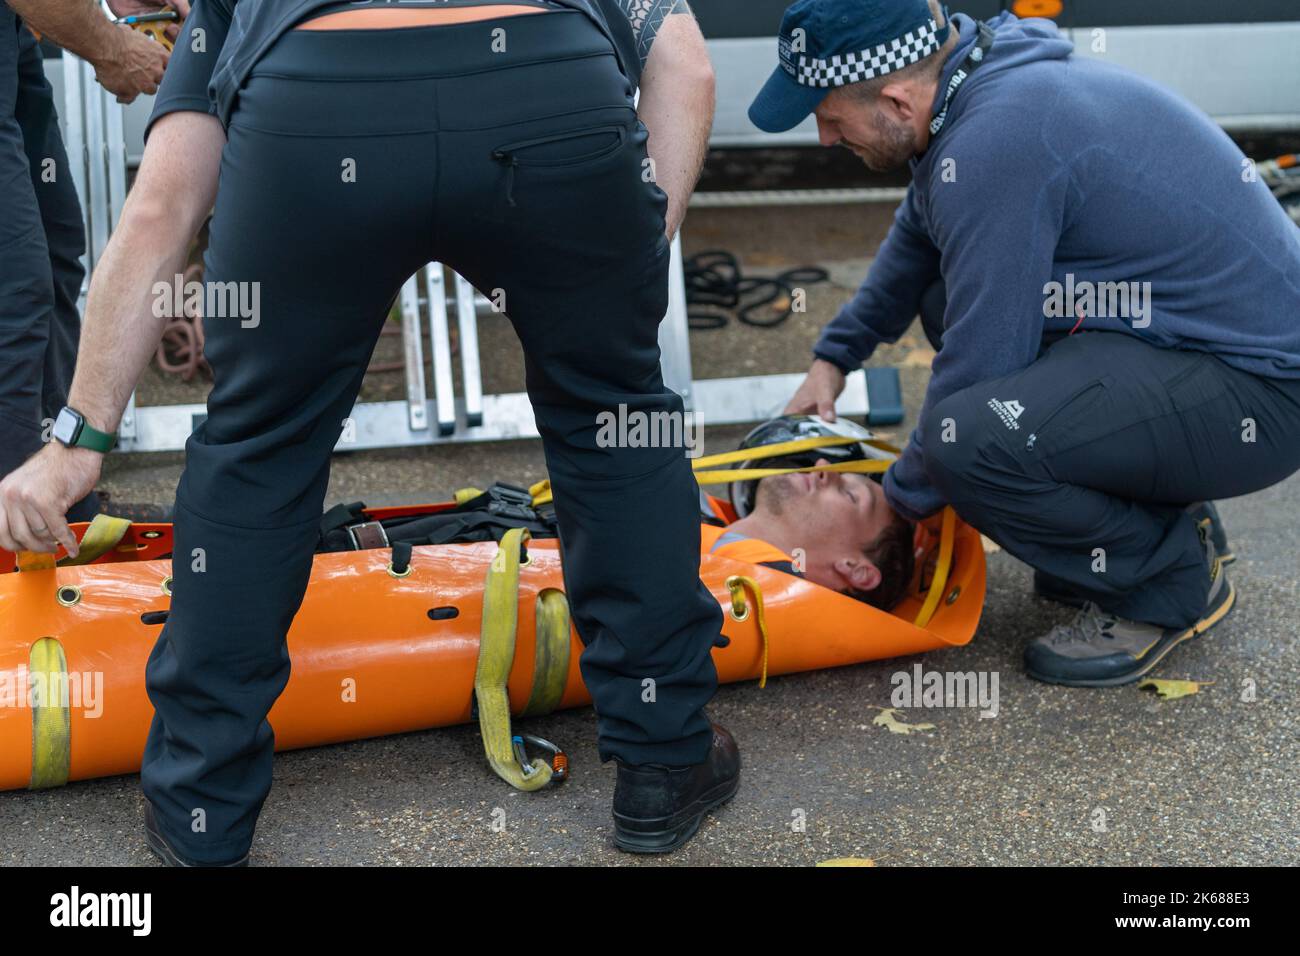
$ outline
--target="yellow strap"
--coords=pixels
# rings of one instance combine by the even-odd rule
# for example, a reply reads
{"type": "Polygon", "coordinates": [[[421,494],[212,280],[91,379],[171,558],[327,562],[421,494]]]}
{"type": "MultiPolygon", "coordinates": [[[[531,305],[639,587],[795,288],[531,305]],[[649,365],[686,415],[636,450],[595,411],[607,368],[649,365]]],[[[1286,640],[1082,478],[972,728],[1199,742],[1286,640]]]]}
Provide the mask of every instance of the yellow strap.
{"type": "Polygon", "coordinates": [[[460,505],[480,496],[483,492],[479,489],[472,487],[468,487],[455,491],[454,496],[455,503],[460,505]]]}
{"type": "Polygon", "coordinates": [[[881,440],[872,439],[864,441],[858,438],[842,436],[833,437],[813,437],[769,445],[706,456],[693,460],[692,467],[696,470],[742,461],[750,461],[783,456],[821,448],[863,443],[897,455],[901,451],[894,446],[881,440]]]}
{"type": "Polygon", "coordinates": [[[92,520],[81,540],[78,554],[75,558],[65,557],[57,562],[60,567],[86,565],[118,546],[131,525],[130,520],[98,513],[92,520]]]}
{"type": "Polygon", "coordinates": [[[28,675],[29,693],[32,704],[32,744],[30,790],[61,786],[67,783],[70,769],[70,720],[66,658],[61,643],[52,637],[43,637],[32,645],[29,654],[28,675]]]}
{"type": "Polygon", "coordinates": [[[762,643],[762,665],[759,686],[765,688],[768,668],[769,638],[765,622],[763,599],[760,586],[754,579],[740,575],[731,575],[724,581],[731,594],[733,617],[740,619],[745,616],[746,610],[745,591],[748,590],[753,600],[756,620],[762,643]]]}
{"type": "MultiPolygon", "coordinates": [[[[728,484],[732,482],[754,480],[772,476],[799,473],[830,472],[847,473],[884,473],[892,464],[892,460],[882,459],[861,460],[798,468],[771,468],[725,469],[694,471],[698,485],[711,485],[728,484]]],[[[549,480],[543,480],[531,486],[529,490],[533,497],[532,503],[536,507],[551,502],[553,498],[549,480]]]]}
{"type": "Polygon", "coordinates": [[[513,787],[525,791],[535,791],[546,786],[552,778],[552,767],[541,759],[532,761],[527,772],[520,764],[513,748],[509,699],[507,685],[515,650],[518,608],[519,563],[521,546],[529,536],[527,529],[518,528],[507,531],[488,569],[484,590],[482,625],[475,681],[475,693],[481,733],[487,758],[494,772],[513,787]]]}
{"type": "Polygon", "coordinates": [[[48,570],[53,570],[56,566],[55,558],[53,553],[42,552],[20,551],[16,557],[16,567],[19,572],[30,572],[48,570]]]}
{"type": "Polygon", "coordinates": [[[733,482],[754,480],[779,475],[798,473],[830,472],[845,473],[882,473],[888,470],[893,461],[881,459],[868,459],[797,468],[770,468],[722,469],[695,472],[696,483],[704,485],[728,484],[733,482]]]}
{"type": "Polygon", "coordinates": [[[539,592],[535,605],[535,659],[533,681],[530,697],[521,715],[528,717],[548,714],[557,709],[566,687],[570,660],[570,621],[568,601],[563,591],[549,588],[539,592]]]}
{"type": "Polygon", "coordinates": [[[951,506],[946,506],[942,516],[939,553],[935,571],[926,599],[914,622],[915,626],[922,628],[926,627],[936,610],[944,594],[952,563],[956,528],[956,514],[951,506]]]}

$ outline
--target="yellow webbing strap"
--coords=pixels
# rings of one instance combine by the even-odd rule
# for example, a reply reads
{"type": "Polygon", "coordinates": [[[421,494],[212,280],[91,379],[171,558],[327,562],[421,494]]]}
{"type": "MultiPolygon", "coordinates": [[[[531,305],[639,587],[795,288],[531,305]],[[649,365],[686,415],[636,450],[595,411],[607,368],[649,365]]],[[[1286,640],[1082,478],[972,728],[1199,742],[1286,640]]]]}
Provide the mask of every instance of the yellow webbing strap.
{"type": "Polygon", "coordinates": [[[754,579],[740,575],[731,575],[724,581],[731,595],[733,617],[743,619],[747,612],[745,591],[748,590],[753,599],[756,621],[762,642],[762,663],[759,687],[765,688],[768,668],[769,638],[765,621],[763,601],[760,587],[754,579]]]}
{"type": "Polygon", "coordinates": [[[946,506],[942,516],[939,552],[934,575],[925,601],[914,621],[915,626],[922,628],[926,627],[936,610],[944,594],[952,563],[956,529],[956,514],[952,506],[946,506]]]}
{"type": "Polygon", "coordinates": [[[551,713],[558,707],[566,687],[570,660],[570,619],[568,602],[563,590],[548,588],[539,592],[535,605],[535,659],[533,681],[530,696],[521,716],[539,716],[551,713]]]}
{"type": "Polygon", "coordinates": [[[75,558],[65,557],[57,562],[59,566],[78,566],[88,564],[117,547],[132,524],[130,520],[98,513],[92,520],[81,540],[78,554],[75,558]]]}
{"type": "Polygon", "coordinates": [[[62,645],[53,637],[42,637],[30,647],[28,669],[29,694],[32,702],[32,740],[30,790],[61,786],[67,783],[70,769],[70,716],[67,696],[67,664],[62,645]]]}
{"type": "Polygon", "coordinates": [[[777,475],[800,473],[825,472],[852,473],[882,473],[888,470],[893,460],[877,459],[869,459],[798,468],[769,468],[723,469],[700,471],[694,473],[698,484],[703,485],[728,484],[732,482],[755,480],[777,475]]]}
{"type": "Polygon", "coordinates": [[[53,570],[56,566],[54,553],[23,551],[19,551],[16,557],[16,567],[19,572],[29,572],[45,570],[53,570]]]}
{"type": "Polygon", "coordinates": [[[534,791],[545,787],[552,779],[552,767],[541,759],[532,761],[527,770],[519,763],[512,742],[510,706],[507,685],[515,650],[518,609],[519,564],[521,546],[528,537],[527,529],[517,528],[506,532],[488,570],[484,590],[481,634],[475,681],[475,694],[481,733],[487,758],[495,773],[517,790],[534,791]]]}
{"type": "MultiPolygon", "coordinates": [[[[883,473],[891,466],[892,459],[869,459],[798,468],[789,467],[783,468],[718,469],[710,470],[701,468],[702,464],[717,464],[715,459],[728,457],[734,453],[700,459],[691,463],[698,485],[728,484],[732,482],[754,480],[778,475],[819,472],[860,473],[883,473]]],[[[532,485],[529,490],[535,507],[546,504],[553,500],[550,482],[546,479],[532,485]]],[[[828,442],[822,441],[817,447],[824,447],[828,442]]],[[[800,442],[790,442],[785,445],[794,445],[800,442]]],[[[774,457],[769,454],[760,457],[774,457]]]]}
{"type": "Polygon", "coordinates": [[[748,449],[744,449],[702,457],[693,461],[693,466],[696,470],[743,461],[751,461],[783,456],[821,448],[863,443],[894,454],[899,454],[900,450],[887,442],[873,439],[864,442],[857,438],[842,436],[834,437],[812,437],[748,449]]]}
{"type": "MultiPolygon", "coordinates": [[[[119,545],[132,523],[126,519],[100,514],[94,517],[83,536],[77,558],[64,557],[56,562],[58,566],[76,566],[88,564],[119,545]]],[[[25,572],[53,569],[56,565],[53,553],[22,551],[17,554],[16,567],[21,572],[25,572]]]]}
{"type": "Polygon", "coordinates": [[[471,487],[459,489],[454,493],[454,499],[457,505],[463,504],[483,494],[480,489],[471,487]]]}

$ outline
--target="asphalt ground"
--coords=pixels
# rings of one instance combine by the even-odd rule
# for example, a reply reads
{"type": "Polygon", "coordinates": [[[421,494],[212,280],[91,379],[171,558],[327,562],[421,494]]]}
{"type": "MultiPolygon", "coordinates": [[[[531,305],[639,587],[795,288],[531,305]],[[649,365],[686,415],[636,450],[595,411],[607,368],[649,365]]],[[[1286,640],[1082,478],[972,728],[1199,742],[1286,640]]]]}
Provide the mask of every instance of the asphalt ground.
{"type": "MultiPolygon", "coordinates": [[[[595,714],[588,708],[531,720],[526,729],[563,744],[570,756],[573,777],[560,788],[534,795],[514,792],[488,770],[476,728],[456,727],[280,754],[253,850],[254,865],[596,864],[601,865],[804,865],[839,857],[863,857],[879,864],[1294,864],[1300,856],[1297,804],[1300,577],[1300,476],[1269,490],[1219,506],[1239,559],[1230,572],[1240,594],[1236,610],[1211,633],[1177,651],[1153,676],[1213,681],[1196,696],[1164,701],[1134,687],[1105,690],[1068,689],[1034,682],[1021,671],[1022,647],[1071,612],[1032,596],[1030,569],[1002,552],[988,554],[988,596],[980,630],[968,647],[880,662],[720,688],[710,713],[739,739],[746,763],[741,791],[682,851],[664,858],[629,857],[613,850],[609,811],[614,772],[595,757],[595,714]],[[891,701],[891,675],[920,663],[928,670],[996,673],[1000,697],[997,717],[982,718],[974,708],[907,708],[898,718],[935,725],[928,733],[894,734],[872,722],[891,701]]],[[[841,208],[694,211],[686,229],[687,253],[726,247],[756,274],[810,264],[828,267],[833,281],[809,289],[809,311],[769,331],[738,326],[691,334],[697,378],[803,370],[818,328],[853,291],[890,220],[889,208],[841,208]]],[[[44,791],[0,793],[0,865],[151,865],[141,837],[138,777],[124,776],[44,791]]],[[[544,476],[539,444],[532,441],[348,454],[336,458],[328,501],[361,500],[374,505],[445,499],[454,488],[500,479],[522,483],[544,476]]],[[[180,455],[111,456],[102,485],[120,500],[165,500],[175,491],[180,455]]],[[[520,389],[520,353],[503,319],[487,317],[481,327],[487,391],[520,389]]],[[[918,410],[931,355],[916,326],[898,345],[879,350],[872,364],[900,366],[909,414],[918,410]]],[[[199,400],[204,385],[166,380],[151,371],[140,389],[143,402],[199,400]]],[[[401,375],[372,375],[365,398],[397,397],[401,375]]],[[[732,448],[744,428],[705,428],[707,451],[732,448]]]]}

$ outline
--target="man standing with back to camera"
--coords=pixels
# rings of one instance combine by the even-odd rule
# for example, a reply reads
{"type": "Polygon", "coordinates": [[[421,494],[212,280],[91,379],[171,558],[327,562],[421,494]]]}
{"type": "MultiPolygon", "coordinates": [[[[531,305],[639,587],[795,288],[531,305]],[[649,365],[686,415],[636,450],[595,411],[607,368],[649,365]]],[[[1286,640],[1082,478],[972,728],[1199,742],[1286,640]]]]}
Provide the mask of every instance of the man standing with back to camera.
{"type": "Polygon", "coordinates": [[[686,843],[707,813],[736,793],[740,767],[735,742],[703,713],[717,686],[710,648],[720,639],[720,605],[699,580],[698,490],[681,448],[599,448],[598,416],[621,405],[639,414],[682,413],[682,401],[662,384],[656,332],[666,310],[670,246],[702,164],[713,113],[713,78],[702,37],[684,1],[544,0],[341,3],[328,0],[195,0],[155,106],[140,174],[91,288],[79,367],[54,442],[0,486],[0,547],[42,550],[76,547],[62,516],[98,477],[102,454],[82,445],[110,435],[162,331],[151,307],[151,288],[177,274],[190,239],[215,202],[206,261],[207,280],[257,290],[258,316],[205,316],[206,355],[215,376],[206,418],[190,438],[177,495],[171,612],[147,667],[147,687],[156,711],[142,766],[147,842],[169,864],[229,866],[245,864],[258,814],[271,786],[274,736],[266,716],[290,677],[285,635],[307,585],[333,450],[390,305],[404,280],[429,260],[445,263],[482,290],[500,290],[526,356],[527,383],[554,488],[568,594],[585,648],[581,668],[599,717],[599,756],[617,761],[615,845],[634,852],[664,852],[686,843]]]}

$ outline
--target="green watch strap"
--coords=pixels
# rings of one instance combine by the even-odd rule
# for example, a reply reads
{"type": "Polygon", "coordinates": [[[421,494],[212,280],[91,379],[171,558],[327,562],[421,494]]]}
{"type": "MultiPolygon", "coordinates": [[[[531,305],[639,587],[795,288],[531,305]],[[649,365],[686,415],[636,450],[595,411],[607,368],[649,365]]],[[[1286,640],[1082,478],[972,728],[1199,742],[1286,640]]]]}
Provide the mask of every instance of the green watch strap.
{"type": "Polygon", "coordinates": [[[106,433],[94,428],[85,419],[83,414],[69,406],[64,410],[75,415],[79,421],[79,425],[71,446],[84,448],[106,454],[115,446],[117,439],[116,433],[106,433]]]}
{"type": "Polygon", "coordinates": [[[94,428],[84,421],[75,443],[76,447],[83,447],[97,452],[106,453],[110,452],[116,443],[117,437],[115,433],[105,433],[94,428]]]}

